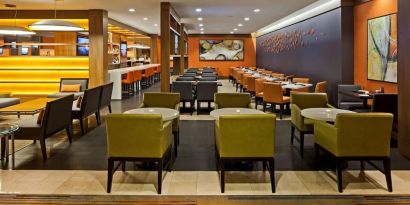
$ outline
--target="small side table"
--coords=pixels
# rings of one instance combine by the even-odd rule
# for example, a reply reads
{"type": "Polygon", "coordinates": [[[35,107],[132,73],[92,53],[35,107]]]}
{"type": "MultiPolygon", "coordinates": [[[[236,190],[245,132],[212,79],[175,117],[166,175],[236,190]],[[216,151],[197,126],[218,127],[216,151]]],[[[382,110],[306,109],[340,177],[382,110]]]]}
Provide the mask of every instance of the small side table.
{"type": "Polygon", "coordinates": [[[12,169],[14,169],[15,159],[14,151],[15,153],[14,146],[14,133],[19,129],[18,125],[14,124],[1,123],[0,126],[1,149],[1,160],[3,160],[5,156],[5,159],[7,163],[9,160],[9,140],[11,137],[12,145],[12,169]]]}

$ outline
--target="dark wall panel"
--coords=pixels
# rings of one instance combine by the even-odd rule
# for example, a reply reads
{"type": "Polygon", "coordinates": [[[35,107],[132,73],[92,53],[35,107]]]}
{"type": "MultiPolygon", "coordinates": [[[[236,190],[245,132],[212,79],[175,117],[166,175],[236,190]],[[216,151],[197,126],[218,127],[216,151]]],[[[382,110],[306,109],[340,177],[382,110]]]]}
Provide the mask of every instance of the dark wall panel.
{"type": "Polygon", "coordinates": [[[329,85],[328,87],[329,99],[334,104],[337,100],[337,84],[342,83],[353,83],[353,28],[352,7],[345,7],[336,9],[279,30],[270,33],[257,38],[256,58],[258,67],[267,68],[272,70],[299,77],[309,77],[314,84],[320,81],[328,81],[329,85]],[[283,38],[294,40],[287,41],[286,45],[278,45],[276,40],[272,40],[279,36],[281,36],[279,41],[283,41],[283,38]],[[277,48],[278,46],[284,49],[280,52],[271,51],[277,48]],[[343,36],[342,35],[350,35],[349,37],[343,36]]]}

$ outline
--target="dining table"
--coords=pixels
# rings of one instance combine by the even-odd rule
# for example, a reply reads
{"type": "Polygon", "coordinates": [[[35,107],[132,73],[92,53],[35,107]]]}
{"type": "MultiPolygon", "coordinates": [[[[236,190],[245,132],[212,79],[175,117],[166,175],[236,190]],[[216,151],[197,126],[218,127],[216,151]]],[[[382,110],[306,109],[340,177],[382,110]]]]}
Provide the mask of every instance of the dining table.
{"type": "Polygon", "coordinates": [[[124,112],[124,114],[160,114],[162,117],[163,121],[169,121],[175,119],[179,117],[179,111],[174,109],[164,108],[154,107],[150,107],[148,108],[138,108],[129,110],[124,112]]]}
{"type": "Polygon", "coordinates": [[[367,91],[339,91],[340,94],[349,96],[355,98],[361,99],[363,100],[363,104],[364,108],[368,108],[368,101],[369,99],[373,99],[374,95],[374,94],[367,91]]]}
{"type": "Polygon", "coordinates": [[[220,108],[222,109],[217,109],[210,112],[210,116],[217,120],[218,120],[220,116],[225,115],[231,115],[248,114],[266,114],[266,113],[255,109],[245,108],[220,108]]]}
{"type": "Polygon", "coordinates": [[[306,118],[322,121],[334,123],[338,114],[345,113],[357,113],[352,111],[347,110],[332,108],[306,108],[308,109],[304,109],[301,111],[301,115],[306,118]]]}

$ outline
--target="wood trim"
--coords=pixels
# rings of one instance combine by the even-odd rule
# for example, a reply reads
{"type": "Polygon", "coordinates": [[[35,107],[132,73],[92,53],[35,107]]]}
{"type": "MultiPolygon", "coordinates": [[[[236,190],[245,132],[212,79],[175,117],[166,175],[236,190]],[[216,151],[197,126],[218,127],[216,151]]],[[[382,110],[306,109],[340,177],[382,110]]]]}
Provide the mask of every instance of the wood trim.
{"type": "Polygon", "coordinates": [[[159,48],[158,44],[158,40],[159,36],[155,34],[151,35],[151,46],[150,55],[151,63],[154,64],[159,63],[159,59],[158,52],[159,48]]]}
{"type": "Polygon", "coordinates": [[[185,24],[181,24],[180,29],[180,34],[179,47],[179,54],[181,57],[179,59],[179,74],[183,74],[185,69],[185,50],[186,50],[185,45],[185,36],[184,34],[185,24]]]}
{"type": "Polygon", "coordinates": [[[108,23],[113,25],[119,27],[135,32],[146,36],[149,36],[149,34],[144,31],[141,30],[128,25],[113,19],[109,18],[108,21],[108,23]]]}
{"type": "MultiPolygon", "coordinates": [[[[18,10],[17,15],[17,19],[53,19],[54,17],[54,10],[18,10]]],[[[64,19],[88,19],[89,15],[89,10],[57,10],[57,18],[64,19]]],[[[0,10],[0,19],[14,19],[15,11],[13,10],[0,10]]]]}
{"type": "Polygon", "coordinates": [[[169,92],[170,90],[170,38],[171,34],[170,25],[170,20],[171,16],[170,13],[171,7],[169,2],[161,2],[161,12],[160,16],[161,28],[161,92],[169,92]]]}
{"type": "Polygon", "coordinates": [[[95,87],[104,84],[108,81],[108,50],[107,46],[108,42],[108,12],[105,10],[89,10],[89,45],[90,49],[89,56],[89,66],[90,88],[95,87]]]}
{"type": "Polygon", "coordinates": [[[222,38],[220,37],[227,38],[236,38],[234,39],[241,38],[252,38],[252,35],[250,34],[188,34],[188,37],[197,37],[210,38],[215,37],[222,38]]]}

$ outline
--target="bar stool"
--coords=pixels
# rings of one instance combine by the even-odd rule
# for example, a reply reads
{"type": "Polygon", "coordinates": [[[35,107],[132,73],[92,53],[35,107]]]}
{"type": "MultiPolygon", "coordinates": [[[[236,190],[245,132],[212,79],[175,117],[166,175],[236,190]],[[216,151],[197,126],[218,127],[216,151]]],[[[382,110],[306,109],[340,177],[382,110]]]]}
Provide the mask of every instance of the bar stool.
{"type": "Polygon", "coordinates": [[[158,67],[155,67],[155,81],[157,82],[161,81],[160,80],[161,75],[160,77],[161,70],[161,67],[160,66],[156,66],[158,67]]]}
{"type": "Polygon", "coordinates": [[[123,91],[125,91],[127,95],[127,97],[128,99],[130,95],[133,95],[134,91],[134,79],[133,72],[129,72],[126,74],[126,78],[122,80],[122,85],[123,91]]]}
{"type": "Polygon", "coordinates": [[[133,78],[135,86],[135,93],[138,93],[140,89],[140,82],[142,79],[142,71],[140,70],[135,70],[137,71],[133,71],[133,78]]]}

